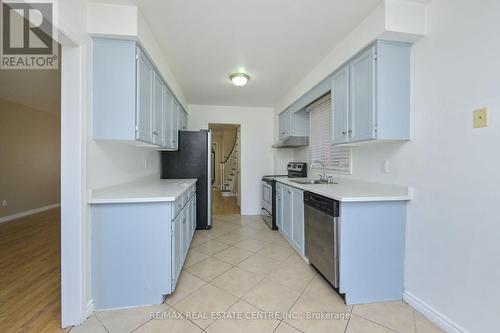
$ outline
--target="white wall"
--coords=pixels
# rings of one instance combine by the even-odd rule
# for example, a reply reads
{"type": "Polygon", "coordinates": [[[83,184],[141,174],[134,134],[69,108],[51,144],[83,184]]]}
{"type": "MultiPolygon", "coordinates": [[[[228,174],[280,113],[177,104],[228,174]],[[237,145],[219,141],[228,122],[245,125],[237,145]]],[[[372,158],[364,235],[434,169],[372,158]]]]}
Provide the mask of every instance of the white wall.
{"type": "MultiPolygon", "coordinates": [[[[500,265],[500,219],[498,215],[500,175],[500,157],[499,153],[500,128],[500,45],[497,41],[500,28],[500,2],[495,0],[477,2],[465,0],[440,0],[431,2],[428,11],[428,36],[415,43],[412,49],[412,141],[407,143],[375,143],[363,144],[353,148],[353,177],[386,183],[407,184],[414,188],[415,196],[408,206],[405,287],[407,293],[429,310],[442,317],[436,319],[449,330],[461,330],[471,332],[491,332],[498,330],[500,265]],[[472,129],[472,110],[487,106],[490,110],[490,127],[479,129],[472,129]],[[385,160],[389,160],[389,173],[385,174],[382,167],[385,160]]],[[[309,149],[295,149],[294,158],[298,160],[307,156],[309,149]]]]}
{"type": "Polygon", "coordinates": [[[273,143],[273,119],[274,109],[268,108],[193,105],[189,105],[189,129],[194,130],[203,129],[207,129],[209,123],[237,124],[241,125],[241,215],[255,215],[260,214],[261,182],[262,175],[273,173],[273,150],[271,147],[273,143]]]}
{"type": "Polygon", "coordinates": [[[354,154],[354,177],[409,184],[415,188],[415,197],[408,206],[406,270],[406,290],[410,293],[466,330],[472,332],[491,332],[498,328],[500,289],[498,285],[500,278],[500,219],[498,215],[500,175],[500,158],[499,152],[500,132],[500,45],[497,40],[500,29],[500,2],[495,0],[477,2],[465,0],[432,1],[429,8],[429,35],[414,45],[412,51],[412,142],[404,144],[358,147],[354,154]],[[490,107],[490,128],[472,129],[472,110],[485,106],[490,107]],[[381,166],[384,159],[390,160],[390,174],[382,174],[381,166]]]}
{"type": "Polygon", "coordinates": [[[138,147],[117,142],[97,141],[90,140],[87,144],[88,152],[87,166],[88,178],[87,186],[88,190],[124,183],[142,177],[157,174],[159,175],[160,161],[160,154],[155,148],[138,147]]]}
{"type": "MultiPolygon", "coordinates": [[[[500,226],[497,208],[500,202],[498,187],[500,183],[500,157],[498,153],[500,138],[500,44],[496,42],[500,24],[500,2],[491,0],[478,3],[465,0],[432,1],[429,10],[429,36],[414,44],[412,51],[412,141],[407,143],[368,143],[353,148],[353,177],[388,183],[408,184],[414,188],[416,197],[408,204],[405,288],[407,292],[443,318],[453,327],[471,332],[490,332],[498,327],[500,266],[498,266],[500,226]],[[490,108],[490,127],[482,129],[472,129],[472,110],[485,106],[490,108]],[[390,172],[385,174],[382,167],[385,160],[389,160],[390,172]]],[[[295,159],[307,156],[307,149],[295,150],[295,159]]]]}

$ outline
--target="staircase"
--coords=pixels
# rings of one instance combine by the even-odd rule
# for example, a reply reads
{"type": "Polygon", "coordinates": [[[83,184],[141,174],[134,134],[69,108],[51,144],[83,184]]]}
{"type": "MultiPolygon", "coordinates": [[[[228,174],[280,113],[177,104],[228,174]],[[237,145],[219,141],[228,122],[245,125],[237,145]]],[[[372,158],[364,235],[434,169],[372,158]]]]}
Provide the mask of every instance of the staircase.
{"type": "Polygon", "coordinates": [[[238,192],[239,166],[239,131],[237,131],[232,149],[228,156],[225,157],[224,162],[221,162],[222,174],[222,186],[221,191],[223,196],[237,196],[238,192]]]}

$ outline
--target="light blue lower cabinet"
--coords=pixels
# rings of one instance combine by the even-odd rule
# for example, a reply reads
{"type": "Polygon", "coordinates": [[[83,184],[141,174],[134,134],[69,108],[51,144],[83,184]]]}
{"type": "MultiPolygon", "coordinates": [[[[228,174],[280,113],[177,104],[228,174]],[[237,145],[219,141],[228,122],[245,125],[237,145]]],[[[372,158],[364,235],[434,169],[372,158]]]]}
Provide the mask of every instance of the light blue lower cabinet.
{"type": "Polygon", "coordinates": [[[292,187],[281,184],[277,184],[276,202],[277,212],[277,225],[281,234],[283,235],[299,254],[303,256],[305,255],[304,246],[304,214],[303,191],[292,187]]]}
{"type": "Polygon", "coordinates": [[[292,222],[291,239],[292,243],[299,252],[299,253],[303,255],[305,254],[304,241],[304,202],[303,191],[298,189],[293,189],[292,192],[292,213],[292,222]]]}
{"type": "Polygon", "coordinates": [[[173,293],[183,266],[196,226],[196,195],[194,191],[188,199],[186,194],[181,210],[175,215],[174,202],[127,203],[93,204],[91,208],[91,254],[92,295],[95,309],[98,310],[158,304],[162,303],[165,295],[173,293]]]}
{"type": "Polygon", "coordinates": [[[398,300],[402,300],[404,285],[405,226],[406,216],[406,201],[387,201],[385,202],[360,202],[342,203],[340,209],[340,282],[339,291],[345,295],[346,304],[355,304],[398,300]]]}
{"type": "MultiPolygon", "coordinates": [[[[379,201],[377,202],[341,202],[340,207],[339,242],[340,246],[339,265],[340,277],[339,292],[345,295],[346,304],[357,304],[398,300],[402,300],[404,284],[405,227],[406,219],[406,201],[379,201]]],[[[305,224],[303,194],[302,190],[279,183],[276,188],[276,214],[279,231],[296,251],[305,259],[305,237],[304,228],[305,224]]]]}
{"type": "Polygon", "coordinates": [[[283,187],[280,183],[276,184],[276,199],[275,197],[276,204],[276,210],[274,213],[276,216],[276,224],[279,230],[283,229],[282,228],[282,219],[283,203],[282,199],[283,187]]]}

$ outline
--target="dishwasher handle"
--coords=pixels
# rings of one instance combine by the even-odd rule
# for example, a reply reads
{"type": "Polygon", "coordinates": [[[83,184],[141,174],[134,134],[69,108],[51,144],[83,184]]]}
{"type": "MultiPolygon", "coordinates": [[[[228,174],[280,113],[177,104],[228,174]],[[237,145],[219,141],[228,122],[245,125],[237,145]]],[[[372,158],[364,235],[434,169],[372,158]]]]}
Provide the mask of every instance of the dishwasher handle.
{"type": "Polygon", "coordinates": [[[318,210],[333,217],[339,217],[339,202],[333,199],[329,198],[310,192],[306,191],[304,194],[304,203],[305,205],[313,207],[318,210]]]}

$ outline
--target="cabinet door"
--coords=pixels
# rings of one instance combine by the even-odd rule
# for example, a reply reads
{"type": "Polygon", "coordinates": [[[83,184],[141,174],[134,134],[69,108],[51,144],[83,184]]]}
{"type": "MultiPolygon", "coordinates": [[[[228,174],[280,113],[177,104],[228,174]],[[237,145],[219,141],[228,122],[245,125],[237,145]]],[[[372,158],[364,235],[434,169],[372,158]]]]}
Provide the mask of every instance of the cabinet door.
{"type": "Polygon", "coordinates": [[[182,236],[183,241],[182,248],[182,264],[183,266],[184,262],[190,244],[191,236],[190,238],[191,234],[190,230],[191,228],[189,221],[190,217],[190,211],[187,205],[186,205],[181,213],[183,215],[182,220],[182,232],[183,238],[182,236]]]}
{"type": "Polygon", "coordinates": [[[181,221],[183,215],[179,214],[172,223],[172,243],[171,241],[172,247],[172,260],[171,258],[172,266],[172,291],[176,283],[181,269],[181,221]]]}
{"type": "Polygon", "coordinates": [[[164,86],[163,82],[160,77],[156,74],[154,74],[153,93],[153,143],[160,146],[165,146],[164,125],[164,119],[163,96],[164,86]]]}
{"type": "Polygon", "coordinates": [[[350,141],[354,142],[373,139],[375,138],[375,70],[375,47],[368,50],[352,61],[349,66],[350,84],[350,115],[349,119],[350,141]]]}
{"type": "Polygon", "coordinates": [[[281,140],[287,138],[290,134],[290,125],[291,115],[290,110],[287,110],[279,115],[279,139],[281,140]]]}
{"type": "Polygon", "coordinates": [[[136,93],[137,95],[136,134],[136,139],[143,142],[149,143],[153,143],[152,132],[152,112],[153,80],[153,69],[151,64],[142,51],[138,48],[137,71],[137,89],[136,93]]]}
{"type": "Polygon", "coordinates": [[[165,140],[164,147],[167,148],[173,148],[172,137],[172,131],[171,127],[172,115],[172,108],[173,98],[170,92],[166,86],[163,86],[163,122],[164,142],[165,140]]]}
{"type": "Polygon", "coordinates": [[[283,195],[282,200],[283,204],[282,221],[282,228],[283,232],[288,239],[291,240],[292,223],[293,213],[292,215],[293,194],[291,188],[285,186],[283,189],[283,195]]]}
{"type": "Polygon", "coordinates": [[[197,222],[196,215],[197,217],[196,210],[196,194],[193,195],[192,204],[192,208],[191,206],[192,211],[191,220],[191,224],[192,228],[191,233],[192,237],[194,235],[196,228],[197,222]]]}
{"type": "Polygon", "coordinates": [[[331,95],[332,99],[331,103],[332,111],[332,144],[340,144],[349,142],[348,129],[349,99],[349,75],[348,66],[345,66],[333,75],[332,80],[332,86],[331,95]]]}
{"type": "Polygon", "coordinates": [[[293,189],[292,208],[292,241],[301,254],[304,254],[304,212],[303,191],[295,189],[293,189]]]}
{"type": "Polygon", "coordinates": [[[174,99],[173,100],[172,106],[171,125],[171,141],[173,150],[178,148],[178,141],[179,121],[179,115],[180,117],[179,110],[180,106],[179,108],[178,102],[174,99]]]}
{"type": "Polygon", "coordinates": [[[283,207],[283,203],[282,199],[283,195],[283,189],[281,185],[277,183],[276,188],[276,210],[274,213],[276,216],[276,224],[278,228],[278,229],[282,229],[282,220],[283,216],[282,215],[283,207]]]}

